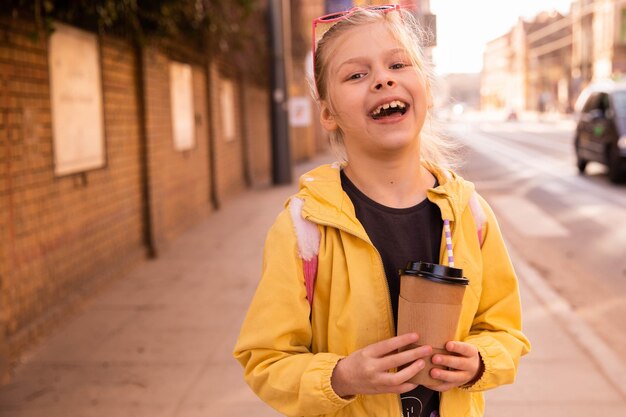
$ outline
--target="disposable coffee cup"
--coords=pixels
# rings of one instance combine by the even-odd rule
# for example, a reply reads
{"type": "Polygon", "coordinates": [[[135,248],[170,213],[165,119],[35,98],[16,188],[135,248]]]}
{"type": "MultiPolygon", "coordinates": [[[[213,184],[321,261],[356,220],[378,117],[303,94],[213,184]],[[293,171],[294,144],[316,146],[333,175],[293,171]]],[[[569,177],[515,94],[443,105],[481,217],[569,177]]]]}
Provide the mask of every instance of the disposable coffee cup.
{"type": "MultiPolygon", "coordinates": [[[[451,354],[445,350],[445,344],[449,341],[454,339],[457,328],[465,290],[470,281],[463,277],[462,269],[450,267],[443,265],[420,262],[409,262],[404,270],[399,271],[401,280],[398,310],[398,335],[414,332],[418,333],[419,337],[418,344],[403,348],[408,349],[418,346],[429,345],[433,347],[433,353],[451,354]]],[[[432,355],[423,359],[427,362],[425,368],[409,380],[416,384],[436,387],[444,382],[430,377],[430,371],[435,367],[442,368],[444,367],[432,364],[432,355]]]]}

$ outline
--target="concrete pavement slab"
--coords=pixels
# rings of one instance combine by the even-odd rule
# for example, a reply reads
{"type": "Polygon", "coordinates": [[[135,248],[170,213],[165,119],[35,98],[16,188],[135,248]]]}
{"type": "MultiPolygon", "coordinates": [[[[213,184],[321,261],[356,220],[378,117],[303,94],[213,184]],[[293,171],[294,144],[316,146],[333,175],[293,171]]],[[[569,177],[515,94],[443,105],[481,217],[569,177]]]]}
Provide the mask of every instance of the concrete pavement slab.
{"type": "MultiPolygon", "coordinates": [[[[523,330],[532,342],[532,352],[522,359],[516,382],[512,385],[508,385],[486,392],[487,405],[486,417],[506,416],[519,417],[539,415],[575,416],[595,415],[608,416],[623,416],[626,412],[626,399],[621,390],[617,388],[612,380],[597,363],[601,359],[585,348],[555,312],[554,304],[560,307],[566,302],[553,292],[546,294],[545,284],[538,284],[539,274],[510,248],[511,254],[519,276],[523,310],[523,330]]],[[[572,315],[569,320],[581,320],[572,315]]],[[[587,334],[592,330],[584,329],[587,334]]]]}

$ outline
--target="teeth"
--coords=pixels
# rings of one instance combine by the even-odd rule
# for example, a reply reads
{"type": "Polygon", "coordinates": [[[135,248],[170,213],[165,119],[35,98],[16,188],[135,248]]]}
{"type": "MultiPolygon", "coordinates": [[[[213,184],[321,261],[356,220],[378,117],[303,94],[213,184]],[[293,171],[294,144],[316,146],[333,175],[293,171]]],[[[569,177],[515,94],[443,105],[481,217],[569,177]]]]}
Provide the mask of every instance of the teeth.
{"type": "Polygon", "coordinates": [[[405,108],[406,104],[398,100],[394,100],[389,103],[386,103],[376,108],[372,113],[372,115],[376,115],[380,113],[383,109],[393,108],[397,108],[397,107],[401,108],[405,108]]]}

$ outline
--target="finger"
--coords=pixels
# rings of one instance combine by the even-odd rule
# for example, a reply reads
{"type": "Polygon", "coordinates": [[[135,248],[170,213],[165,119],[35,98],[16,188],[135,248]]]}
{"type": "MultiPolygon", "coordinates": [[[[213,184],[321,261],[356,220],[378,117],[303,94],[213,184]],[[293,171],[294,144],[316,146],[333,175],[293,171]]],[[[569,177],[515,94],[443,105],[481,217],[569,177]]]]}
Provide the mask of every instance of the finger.
{"type": "Polygon", "coordinates": [[[417,342],[418,338],[417,333],[408,333],[402,335],[393,337],[373,344],[365,348],[370,355],[374,357],[382,357],[403,347],[417,342]]]}
{"type": "Polygon", "coordinates": [[[469,378],[469,374],[467,372],[461,371],[446,370],[435,368],[430,371],[430,376],[435,379],[459,385],[466,382],[469,378]]]}
{"type": "Polygon", "coordinates": [[[408,392],[417,388],[418,384],[415,384],[410,382],[406,382],[396,386],[388,387],[382,391],[376,391],[372,393],[377,394],[388,393],[397,394],[402,394],[408,392]]]}
{"type": "Polygon", "coordinates": [[[393,391],[393,393],[400,394],[402,394],[408,392],[417,388],[418,384],[410,383],[411,382],[407,382],[397,386],[393,391]]]}
{"type": "Polygon", "coordinates": [[[428,356],[432,354],[432,347],[428,345],[424,345],[416,348],[407,350],[397,353],[386,356],[379,361],[382,370],[389,370],[393,368],[397,368],[408,363],[416,361],[418,359],[428,356]]]}
{"type": "Polygon", "coordinates": [[[450,355],[434,354],[432,360],[433,364],[464,371],[470,371],[472,367],[472,363],[468,359],[467,357],[450,355]]]}
{"type": "Polygon", "coordinates": [[[422,371],[425,366],[425,362],[422,358],[412,363],[408,366],[394,373],[387,373],[384,383],[389,386],[401,385],[405,383],[419,372],[422,371]]]}
{"type": "Polygon", "coordinates": [[[468,343],[455,341],[450,341],[446,343],[446,350],[455,353],[468,357],[474,356],[478,354],[478,349],[473,345],[468,343]]]}

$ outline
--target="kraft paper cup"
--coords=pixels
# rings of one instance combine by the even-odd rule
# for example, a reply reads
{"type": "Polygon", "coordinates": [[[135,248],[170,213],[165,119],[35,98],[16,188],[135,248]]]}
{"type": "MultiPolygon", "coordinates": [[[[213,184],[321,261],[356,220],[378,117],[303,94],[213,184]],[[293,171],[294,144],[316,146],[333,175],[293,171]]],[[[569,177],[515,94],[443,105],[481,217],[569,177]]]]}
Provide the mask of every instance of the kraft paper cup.
{"type": "MultiPolygon", "coordinates": [[[[418,262],[409,262],[406,268],[399,271],[401,280],[399,302],[397,335],[414,332],[419,334],[419,342],[416,346],[429,345],[433,347],[433,353],[451,354],[445,350],[445,344],[449,341],[454,339],[461,310],[464,293],[469,281],[463,277],[461,269],[448,267],[443,265],[418,262]]],[[[443,368],[432,363],[432,356],[424,358],[426,364],[425,368],[409,380],[416,384],[434,387],[444,382],[431,378],[430,371],[433,367],[443,368]]],[[[416,347],[410,346],[404,349],[416,347]]]]}

